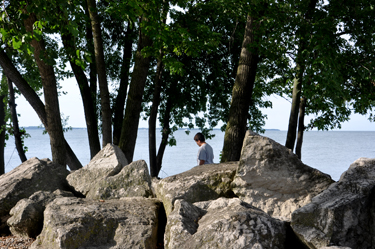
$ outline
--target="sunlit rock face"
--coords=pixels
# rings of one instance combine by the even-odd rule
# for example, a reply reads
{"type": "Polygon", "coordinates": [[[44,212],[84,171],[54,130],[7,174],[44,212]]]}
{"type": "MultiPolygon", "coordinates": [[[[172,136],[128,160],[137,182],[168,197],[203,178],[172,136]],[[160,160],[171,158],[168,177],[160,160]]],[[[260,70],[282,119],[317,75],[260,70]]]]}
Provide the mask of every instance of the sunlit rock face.
{"type": "Polygon", "coordinates": [[[211,164],[197,166],[186,172],[165,178],[161,180],[153,179],[152,186],[154,192],[157,198],[159,198],[163,202],[167,215],[173,210],[174,202],[179,199],[183,199],[188,202],[192,203],[201,201],[214,200],[220,197],[234,197],[231,186],[237,168],[238,162],[229,162],[231,163],[211,164]]]}
{"type": "Polygon", "coordinates": [[[291,225],[294,231],[303,242],[311,248],[319,248],[327,246],[340,246],[359,249],[374,248],[375,242],[374,218],[375,214],[375,159],[361,158],[350,165],[349,169],[343,173],[339,181],[333,184],[326,190],[312,199],[311,203],[295,211],[292,216],[292,221],[291,225]]]}
{"type": "Polygon", "coordinates": [[[123,198],[120,200],[110,200],[102,201],[78,198],[65,197],[56,199],[48,205],[44,213],[44,223],[42,232],[31,246],[32,249],[51,249],[74,248],[109,248],[113,249],[134,248],[144,248],[155,249],[157,245],[158,219],[161,203],[155,199],[139,197],[127,198],[123,198]]]}
{"type": "Polygon", "coordinates": [[[42,230],[44,217],[43,214],[46,206],[56,198],[67,197],[74,197],[73,193],[66,191],[57,190],[53,192],[47,191],[39,191],[35,193],[28,198],[25,198],[21,200],[11,209],[10,213],[11,217],[8,219],[7,223],[9,227],[12,234],[20,237],[33,238],[40,234],[41,230],[42,230]]]}
{"type": "Polygon", "coordinates": [[[9,212],[16,204],[19,200],[30,197],[33,194],[38,191],[54,191],[58,189],[65,190],[69,189],[66,179],[68,172],[65,166],[54,163],[48,159],[39,159],[35,157],[26,161],[11,171],[0,176],[0,233],[7,232],[8,228],[6,222],[10,216],[9,217],[9,212]]]}
{"type": "Polygon", "coordinates": [[[116,145],[107,144],[86,166],[69,174],[67,178],[70,185],[78,192],[82,194],[87,198],[92,199],[116,199],[124,197],[148,197],[152,196],[151,185],[151,180],[146,162],[143,160],[136,161],[129,164],[123,152],[116,145]]]}
{"type": "Polygon", "coordinates": [[[225,198],[220,198],[213,201],[200,202],[191,204],[183,200],[176,200],[174,209],[168,217],[164,240],[164,244],[166,249],[180,248],[184,249],[219,248],[225,249],[230,248],[234,249],[251,248],[267,248],[280,249],[284,248],[286,237],[286,226],[285,222],[273,218],[262,211],[236,198],[229,199],[225,198]]]}
{"type": "Polygon", "coordinates": [[[328,186],[334,182],[329,175],[323,173],[302,163],[300,159],[287,148],[269,138],[261,136],[251,131],[247,131],[244,141],[237,173],[234,179],[233,186],[233,191],[239,198],[252,205],[263,210],[270,215],[285,220],[290,221],[293,211],[309,203],[313,197],[329,187],[328,186]]]}

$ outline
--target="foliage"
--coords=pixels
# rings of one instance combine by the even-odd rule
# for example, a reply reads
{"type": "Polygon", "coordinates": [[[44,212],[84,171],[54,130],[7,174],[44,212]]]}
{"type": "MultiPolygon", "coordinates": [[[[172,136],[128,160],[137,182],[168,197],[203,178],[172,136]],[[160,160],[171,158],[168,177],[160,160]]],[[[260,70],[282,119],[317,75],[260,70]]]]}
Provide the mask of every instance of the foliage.
{"type": "MultiPolygon", "coordinates": [[[[168,143],[172,145],[177,144],[172,132],[182,127],[192,129],[198,127],[208,139],[212,136],[210,131],[219,125],[225,130],[244,32],[247,15],[256,16],[261,24],[257,32],[261,39],[248,46],[249,50],[257,50],[260,57],[257,70],[256,79],[248,115],[248,128],[262,133],[266,118],[259,109],[273,107],[266,97],[273,94],[288,98],[292,97],[293,81],[298,72],[297,64],[303,64],[301,95],[306,98],[306,115],[315,115],[306,128],[323,130],[340,128],[342,123],[349,120],[351,113],[368,114],[371,121],[375,121],[373,110],[375,104],[374,55],[375,35],[374,0],[318,1],[311,15],[307,15],[312,1],[239,0],[185,1],[143,1],[139,0],[123,1],[97,1],[97,11],[100,17],[104,47],[106,74],[111,85],[111,107],[116,103],[123,70],[123,55],[126,38],[137,42],[139,32],[143,32],[152,39],[153,45],[142,49],[142,55],[152,58],[143,100],[143,119],[149,118],[155,84],[156,64],[158,60],[162,61],[164,68],[158,114],[160,127],[168,120],[170,135],[168,143]],[[126,31],[132,28],[137,31],[128,36],[126,31]],[[147,20],[140,23],[140,16],[147,20]],[[168,14],[168,22],[163,22],[168,14]]],[[[15,1],[4,0],[0,17],[1,48],[7,50],[15,66],[33,89],[40,94],[41,78],[32,55],[33,49],[30,45],[32,38],[45,40],[46,53],[42,55],[43,60],[54,67],[58,82],[74,75],[67,65],[70,60],[80,67],[94,89],[96,76],[92,69],[95,62],[89,30],[90,22],[85,1],[74,0],[68,1],[55,0],[15,1]],[[38,17],[32,34],[25,31],[24,22],[32,12],[38,17]],[[61,38],[64,34],[71,36],[74,46],[69,48],[61,46],[61,38]]],[[[101,121],[99,94],[93,90],[99,125],[101,121]]],[[[131,60],[130,76],[134,65],[131,60]]],[[[136,51],[136,45],[131,53],[136,51]]]]}

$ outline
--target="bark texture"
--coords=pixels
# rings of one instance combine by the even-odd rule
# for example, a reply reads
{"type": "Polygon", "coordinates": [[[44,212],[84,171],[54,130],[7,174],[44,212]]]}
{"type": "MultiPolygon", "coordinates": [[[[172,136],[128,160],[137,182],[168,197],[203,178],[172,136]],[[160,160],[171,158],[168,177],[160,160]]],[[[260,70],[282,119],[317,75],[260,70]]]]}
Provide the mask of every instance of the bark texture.
{"type": "Polygon", "coordinates": [[[132,162],[136,142],[138,127],[139,123],[140,113],[142,109],[142,101],[144,90],[146,80],[150,63],[150,58],[143,55],[141,51],[144,48],[152,45],[152,40],[140,31],[138,46],[137,51],[135,57],[135,63],[126,104],[125,116],[123,121],[119,146],[121,148],[129,162],[132,162]]]}
{"type": "Polygon", "coordinates": [[[156,125],[157,117],[160,101],[160,96],[162,84],[161,75],[162,77],[163,65],[161,59],[159,59],[157,65],[157,70],[155,80],[154,82],[155,84],[153,96],[153,100],[149,120],[149,149],[150,169],[151,177],[157,177],[160,170],[159,168],[159,171],[157,167],[156,144],[156,125]]]}
{"type": "Polygon", "coordinates": [[[4,150],[5,152],[5,109],[4,100],[5,96],[0,94],[0,175],[4,174],[5,173],[4,150]]]}
{"type": "Polygon", "coordinates": [[[131,62],[134,37],[133,32],[134,34],[133,26],[129,22],[128,27],[126,34],[124,47],[123,52],[123,60],[121,68],[120,84],[117,97],[115,102],[114,109],[114,115],[113,124],[114,128],[113,135],[113,144],[118,145],[120,140],[121,132],[121,128],[123,120],[124,114],[126,96],[128,88],[129,75],[129,71],[131,62]]]}
{"type": "Polygon", "coordinates": [[[299,159],[301,159],[302,149],[303,137],[305,128],[304,123],[305,112],[306,102],[306,98],[304,97],[302,97],[300,103],[299,115],[298,128],[298,132],[296,150],[296,154],[299,159]]]}
{"type": "MultiPolygon", "coordinates": [[[[89,68],[89,78],[90,76],[89,82],[91,95],[94,102],[95,111],[97,114],[97,77],[96,64],[95,57],[92,58],[92,63],[90,63],[89,68]]],[[[92,54],[95,54],[92,31],[91,26],[91,24],[86,24],[86,33],[87,47],[88,51],[92,54]]],[[[85,13],[89,18],[89,14],[88,9],[86,4],[85,9],[85,13]]]]}
{"type": "Polygon", "coordinates": [[[9,94],[9,99],[8,103],[10,108],[11,115],[13,126],[13,133],[15,141],[15,145],[19,155],[21,162],[25,162],[27,159],[25,153],[23,149],[23,144],[21,135],[19,128],[18,119],[16,110],[15,97],[14,93],[13,84],[11,80],[7,77],[8,86],[9,94]]]}
{"type": "Polygon", "coordinates": [[[290,116],[289,120],[288,127],[287,137],[285,145],[288,148],[293,151],[295,143],[297,130],[298,121],[298,117],[300,102],[301,93],[302,85],[302,78],[303,72],[304,70],[297,66],[298,70],[298,75],[294,80],[292,98],[292,102],[290,116]]]}
{"type": "MultiPolygon", "coordinates": [[[[164,66],[162,59],[164,54],[162,47],[159,51],[159,57],[157,60],[157,65],[156,74],[154,82],[154,87],[153,100],[149,120],[149,149],[150,171],[151,177],[157,177],[161,169],[161,161],[164,153],[165,145],[163,148],[163,141],[165,137],[164,132],[167,136],[166,139],[168,139],[169,123],[169,118],[167,120],[167,124],[168,128],[166,131],[163,126],[162,141],[159,148],[158,155],[156,149],[156,128],[157,116],[159,108],[160,102],[160,98],[163,84],[162,77],[164,66]]],[[[166,16],[168,5],[164,1],[164,5],[161,10],[163,16],[162,21],[164,25],[166,22],[166,16]]],[[[169,113],[165,115],[169,116],[169,113]]],[[[164,120],[164,126],[166,121],[164,120]]]]}
{"type": "Polygon", "coordinates": [[[306,54],[307,45],[306,41],[309,34],[307,25],[310,25],[310,21],[314,13],[318,0],[310,0],[308,7],[304,16],[304,23],[297,32],[297,36],[300,40],[299,43],[299,47],[296,60],[296,75],[294,79],[293,92],[292,99],[292,103],[286,141],[285,146],[293,151],[295,143],[297,130],[298,116],[299,109],[300,103],[301,93],[303,82],[303,77],[305,69],[305,63],[306,63],[304,54],[306,54]]]}
{"type": "Polygon", "coordinates": [[[162,136],[158,151],[156,158],[156,174],[158,175],[160,171],[162,166],[162,162],[164,154],[166,147],[168,144],[168,140],[170,133],[171,135],[170,122],[171,117],[170,113],[172,109],[172,102],[174,102],[170,99],[168,99],[166,106],[166,108],[163,120],[162,136]]]}
{"type": "MultiPolygon", "coordinates": [[[[52,154],[52,158],[55,163],[66,166],[66,151],[62,126],[61,121],[58,98],[56,80],[53,66],[49,65],[43,61],[42,57],[48,57],[46,52],[44,43],[43,39],[39,40],[34,39],[31,41],[31,45],[34,49],[34,57],[40,73],[42,81],[45,103],[45,108],[48,126],[45,127],[49,134],[52,154]]],[[[24,22],[25,27],[28,32],[33,33],[33,25],[36,21],[36,17],[32,12],[24,22]]]]}
{"type": "Polygon", "coordinates": [[[102,133],[103,137],[102,144],[103,148],[107,144],[112,142],[112,116],[110,104],[108,86],[107,82],[104,56],[103,43],[99,18],[96,7],[96,0],[87,0],[88,9],[90,17],[93,37],[95,54],[96,68],[98,74],[100,95],[101,104],[102,122],[102,133]]]}
{"type": "Polygon", "coordinates": [[[238,161],[240,157],[243,140],[247,129],[247,122],[250,103],[254,85],[257,67],[259,61],[259,57],[256,48],[249,50],[249,46],[256,41],[255,34],[254,33],[256,28],[259,27],[259,23],[252,17],[248,15],[245,30],[244,40],[242,46],[238,68],[232,94],[232,99],[229,113],[229,117],[225,133],[221,162],[234,161],[238,161]]]}
{"type": "MultiPolygon", "coordinates": [[[[79,87],[84,109],[85,119],[86,123],[89,142],[90,154],[90,158],[93,158],[100,150],[100,144],[98,130],[96,111],[95,106],[89,85],[88,80],[84,72],[81,67],[80,67],[75,64],[73,59],[71,59],[70,64],[73,71],[79,87]]],[[[76,51],[75,47],[72,40],[74,38],[70,35],[62,35],[62,40],[65,47],[67,51],[76,51]]]]}

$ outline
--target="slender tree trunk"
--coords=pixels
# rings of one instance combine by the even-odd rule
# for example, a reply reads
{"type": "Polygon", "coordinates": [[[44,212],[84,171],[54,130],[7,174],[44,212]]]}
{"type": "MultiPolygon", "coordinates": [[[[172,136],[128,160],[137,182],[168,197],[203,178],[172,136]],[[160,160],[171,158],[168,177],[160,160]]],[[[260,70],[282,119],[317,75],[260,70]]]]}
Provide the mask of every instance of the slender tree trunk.
{"type": "MultiPolygon", "coordinates": [[[[92,63],[89,64],[89,73],[90,77],[89,82],[90,90],[94,104],[95,111],[96,115],[96,120],[98,120],[97,109],[97,73],[96,66],[95,57],[92,58],[92,63]]],[[[95,50],[93,40],[92,30],[91,27],[91,23],[87,23],[86,28],[86,33],[87,47],[88,51],[92,54],[95,54],[95,50]]],[[[89,12],[87,6],[87,2],[85,6],[85,12],[89,19],[90,17],[89,12]]]]}
{"type": "Polygon", "coordinates": [[[299,159],[301,159],[301,155],[303,139],[304,131],[305,130],[304,121],[305,113],[306,101],[305,97],[302,97],[300,103],[299,114],[298,129],[298,133],[296,149],[296,155],[297,155],[299,159]]]}
{"type": "Polygon", "coordinates": [[[93,36],[95,52],[96,69],[98,74],[100,95],[101,102],[102,124],[102,131],[103,137],[102,144],[103,148],[107,143],[112,143],[112,116],[110,104],[109,94],[106,74],[103,45],[100,23],[97,11],[96,4],[96,0],[87,0],[88,11],[89,11],[91,22],[93,36]]]}
{"type": "MultiPolygon", "coordinates": [[[[79,87],[83,103],[86,123],[89,142],[90,155],[92,159],[100,150],[100,144],[98,130],[96,111],[93,99],[91,93],[87,78],[85,74],[81,68],[75,64],[73,59],[71,59],[70,64],[73,71],[79,87]]],[[[70,51],[76,51],[73,41],[73,37],[69,34],[64,34],[66,35],[62,35],[62,40],[67,53],[70,51]]]]}
{"type": "MultiPolygon", "coordinates": [[[[11,80],[16,86],[21,93],[26,99],[35,111],[41,121],[48,132],[48,125],[47,120],[46,109],[43,103],[40,99],[36,93],[24,79],[15,67],[10,59],[3,50],[0,50],[0,65],[3,69],[4,74],[11,79],[11,80]]],[[[64,138],[64,143],[66,147],[66,159],[69,166],[71,170],[76,170],[82,168],[82,164],[81,164],[65,139],[64,138]]]]}
{"type": "Polygon", "coordinates": [[[168,142],[168,138],[171,132],[170,125],[169,126],[170,120],[170,114],[172,107],[172,103],[171,99],[168,99],[165,112],[165,115],[163,119],[163,129],[161,141],[159,146],[158,153],[156,159],[156,176],[158,176],[160,172],[162,165],[162,161],[166,146],[167,146],[168,142]]]}
{"type": "MultiPolygon", "coordinates": [[[[160,143],[158,154],[156,154],[156,128],[157,116],[160,103],[160,98],[162,86],[163,85],[162,76],[164,66],[162,61],[163,55],[163,50],[164,49],[160,48],[159,53],[159,58],[157,58],[157,66],[154,84],[154,88],[152,105],[149,120],[149,151],[150,169],[151,177],[157,177],[160,171],[161,167],[161,162],[164,154],[165,146],[163,148],[163,139],[165,139],[165,134],[168,142],[169,131],[170,133],[169,124],[169,117],[167,118],[168,120],[164,119],[163,132],[161,145],[160,143]],[[167,130],[166,127],[165,121],[167,121],[167,130]]],[[[168,12],[169,1],[164,1],[161,8],[162,16],[162,23],[165,24],[167,19],[166,16],[168,12]]],[[[169,116],[168,112],[165,116],[169,116]]]]}
{"type": "Polygon", "coordinates": [[[294,81],[293,90],[292,103],[287,134],[285,146],[293,151],[295,143],[296,138],[298,117],[298,112],[300,104],[301,92],[302,88],[303,76],[305,68],[305,57],[307,45],[306,41],[309,34],[308,28],[306,27],[311,19],[315,10],[316,5],[319,0],[310,0],[307,11],[304,16],[304,20],[306,24],[302,24],[299,30],[297,31],[298,35],[297,35],[300,40],[299,47],[296,59],[296,75],[294,81]]]}
{"type": "Polygon", "coordinates": [[[232,99],[229,113],[229,117],[225,133],[221,162],[234,161],[239,160],[243,142],[247,127],[247,121],[250,103],[254,85],[258,62],[259,62],[259,56],[256,49],[249,50],[249,46],[253,43],[256,42],[254,32],[259,27],[259,23],[252,17],[248,16],[245,31],[244,39],[241,52],[235,81],[232,94],[232,99]]]}
{"type": "Polygon", "coordinates": [[[5,96],[3,91],[1,94],[0,92],[0,175],[4,174],[5,172],[5,158],[4,154],[5,150],[5,138],[6,132],[5,125],[6,127],[5,112],[5,106],[4,102],[5,96]]]}
{"type": "Polygon", "coordinates": [[[159,58],[157,63],[157,67],[155,80],[154,83],[155,83],[151,111],[149,119],[149,151],[150,169],[151,177],[157,177],[160,170],[159,168],[159,171],[157,165],[156,146],[156,125],[157,117],[160,101],[160,96],[162,84],[162,78],[161,80],[163,69],[163,64],[161,58],[159,58]]]}
{"type": "Polygon", "coordinates": [[[113,138],[113,144],[118,145],[120,140],[122,123],[126,97],[128,87],[129,75],[132,53],[133,42],[134,40],[134,34],[133,26],[129,21],[128,28],[126,34],[124,47],[123,52],[123,61],[121,69],[120,84],[117,97],[114,106],[114,117],[113,121],[114,125],[113,138]]]}
{"type": "Polygon", "coordinates": [[[142,56],[142,49],[148,46],[152,46],[152,40],[150,39],[140,30],[138,45],[137,51],[135,57],[135,63],[133,71],[127,100],[126,105],[125,116],[123,121],[119,146],[121,148],[129,162],[132,162],[136,141],[138,129],[140,114],[142,110],[142,101],[144,90],[146,80],[149,68],[150,62],[150,58],[142,56]]]}
{"type": "Polygon", "coordinates": [[[11,113],[12,120],[13,126],[13,132],[15,140],[15,145],[19,155],[21,162],[26,162],[27,158],[23,149],[23,145],[22,138],[19,128],[18,119],[16,110],[15,97],[14,93],[13,84],[11,80],[7,77],[8,86],[9,92],[9,105],[11,113]]]}
{"type": "MultiPolygon", "coordinates": [[[[44,94],[46,115],[47,117],[47,122],[48,126],[44,128],[46,128],[50,137],[50,141],[52,154],[52,159],[54,162],[66,166],[66,151],[62,126],[61,121],[58,98],[56,80],[53,67],[45,63],[39,56],[47,56],[45,49],[44,42],[42,39],[38,41],[34,38],[31,42],[31,45],[34,49],[34,57],[40,73],[42,81],[44,94]]],[[[33,25],[37,19],[33,13],[24,22],[27,31],[33,33],[33,25]]]]}
{"type": "Polygon", "coordinates": [[[301,93],[302,85],[302,79],[303,71],[305,71],[298,66],[300,65],[297,65],[298,76],[294,79],[293,92],[292,99],[292,103],[289,121],[287,134],[287,138],[285,146],[291,150],[293,151],[296,138],[297,128],[298,118],[298,114],[299,110],[301,93]]]}

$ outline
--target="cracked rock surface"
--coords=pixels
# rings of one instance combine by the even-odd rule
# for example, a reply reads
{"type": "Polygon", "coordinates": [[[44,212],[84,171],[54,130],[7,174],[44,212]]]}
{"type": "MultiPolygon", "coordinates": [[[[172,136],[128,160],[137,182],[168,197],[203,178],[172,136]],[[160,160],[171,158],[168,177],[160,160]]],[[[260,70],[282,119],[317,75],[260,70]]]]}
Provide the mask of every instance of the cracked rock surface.
{"type": "Polygon", "coordinates": [[[283,249],[285,242],[286,226],[285,222],[273,218],[262,211],[236,198],[229,199],[225,198],[220,198],[214,201],[200,202],[191,204],[183,200],[176,200],[174,209],[168,218],[164,240],[166,249],[179,248],[230,248],[234,249],[247,248],[264,248],[283,249]]]}

